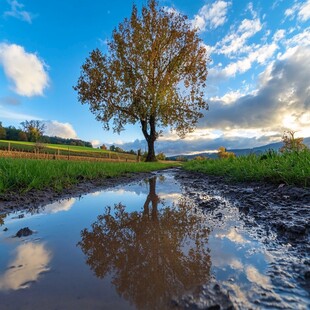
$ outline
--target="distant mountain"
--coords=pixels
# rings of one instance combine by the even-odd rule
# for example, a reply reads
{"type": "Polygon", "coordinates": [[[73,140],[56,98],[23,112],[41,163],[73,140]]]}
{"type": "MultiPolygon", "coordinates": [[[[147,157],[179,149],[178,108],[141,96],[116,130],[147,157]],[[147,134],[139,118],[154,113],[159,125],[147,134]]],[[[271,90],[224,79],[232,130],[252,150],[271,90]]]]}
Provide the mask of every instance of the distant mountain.
{"type": "MultiPolygon", "coordinates": [[[[255,154],[259,155],[264,153],[269,150],[279,151],[279,149],[283,146],[283,142],[276,142],[278,143],[273,143],[258,147],[243,149],[228,149],[227,151],[235,153],[236,156],[239,156],[251,154],[255,154]]],[[[183,155],[183,154],[167,157],[167,159],[174,160],[179,157],[183,157],[188,159],[192,159],[198,156],[202,156],[212,158],[218,158],[217,153],[213,153],[203,152],[198,154],[190,155],[183,155]]],[[[303,143],[309,147],[310,149],[310,137],[306,137],[308,138],[304,138],[303,143]]]]}

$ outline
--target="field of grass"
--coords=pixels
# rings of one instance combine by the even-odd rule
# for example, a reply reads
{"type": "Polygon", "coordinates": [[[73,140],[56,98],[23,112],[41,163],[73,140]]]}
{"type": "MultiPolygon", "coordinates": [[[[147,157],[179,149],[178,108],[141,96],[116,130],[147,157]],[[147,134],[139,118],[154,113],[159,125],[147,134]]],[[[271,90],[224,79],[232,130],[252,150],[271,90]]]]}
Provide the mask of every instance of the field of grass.
{"type": "MultiPolygon", "coordinates": [[[[44,144],[40,145],[43,147],[40,151],[40,153],[57,154],[61,155],[82,156],[88,157],[109,158],[118,158],[123,159],[127,158],[130,159],[135,160],[136,156],[131,154],[111,152],[111,151],[87,147],[56,144],[44,144]]],[[[14,141],[4,140],[0,140],[0,150],[7,150],[10,146],[10,150],[26,152],[34,152],[37,143],[32,142],[14,141]]]]}
{"type": "Polygon", "coordinates": [[[184,168],[191,171],[197,171],[212,175],[226,176],[229,179],[233,181],[265,181],[277,184],[283,183],[306,187],[310,187],[310,150],[305,150],[297,153],[274,154],[270,156],[261,156],[251,155],[228,159],[202,160],[190,161],[184,164],[184,168]]]}
{"type": "Polygon", "coordinates": [[[160,163],[162,162],[150,163],[141,162],[139,163],[130,163],[122,162],[118,163],[98,162],[82,162],[58,161],[22,159],[0,158],[0,194],[14,191],[18,193],[26,192],[32,189],[36,189],[41,190],[47,188],[52,188],[58,192],[77,183],[82,180],[90,180],[102,178],[107,178],[120,176],[127,173],[142,172],[146,172],[162,169],[177,165],[175,163],[160,163]]]}

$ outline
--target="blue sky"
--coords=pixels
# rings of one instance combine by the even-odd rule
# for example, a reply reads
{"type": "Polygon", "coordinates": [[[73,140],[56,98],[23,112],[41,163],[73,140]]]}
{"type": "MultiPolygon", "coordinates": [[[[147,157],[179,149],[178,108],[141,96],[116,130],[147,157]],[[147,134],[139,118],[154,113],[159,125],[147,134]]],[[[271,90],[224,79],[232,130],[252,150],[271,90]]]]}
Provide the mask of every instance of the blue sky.
{"type": "MultiPolygon", "coordinates": [[[[197,130],[182,140],[174,133],[167,130],[156,144],[156,150],[168,154],[191,153],[216,149],[220,146],[231,148],[253,147],[280,140],[284,130],[289,128],[297,131],[298,136],[310,137],[310,0],[301,1],[287,0],[262,1],[218,0],[161,0],[159,4],[187,15],[192,26],[197,28],[211,59],[205,95],[211,107],[197,125],[197,130]]],[[[47,134],[92,141],[95,146],[101,143],[109,144],[116,143],[126,149],[144,148],[143,136],[138,126],[129,126],[119,135],[104,131],[89,110],[78,102],[76,92],[72,89],[80,74],[80,68],[91,51],[97,47],[106,52],[106,40],[110,39],[113,29],[126,17],[130,15],[133,2],[121,0],[107,1],[11,0],[0,0],[0,120],[6,126],[13,125],[17,127],[24,120],[37,119],[47,122],[47,134]]],[[[135,0],[139,9],[147,1],[135,0]]]]}

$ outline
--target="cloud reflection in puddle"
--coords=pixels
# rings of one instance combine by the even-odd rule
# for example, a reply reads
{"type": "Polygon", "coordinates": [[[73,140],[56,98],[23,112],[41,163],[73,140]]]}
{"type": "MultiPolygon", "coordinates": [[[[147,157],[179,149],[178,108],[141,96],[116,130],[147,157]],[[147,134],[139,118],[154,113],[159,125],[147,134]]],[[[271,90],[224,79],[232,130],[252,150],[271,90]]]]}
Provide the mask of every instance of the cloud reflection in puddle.
{"type": "Polygon", "coordinates": [[[37,281],[41,273],[48,271],[49,269],[48,265],[51,259],[51,253],[46,249],[44,244],[39,244],[31,242],[20,245],[16,249],[16,258],[8,265],[10,266],[4,274],[0,276],[0,290],[3,291],[24,289],[30,287],[31,283],[37,281]]]}

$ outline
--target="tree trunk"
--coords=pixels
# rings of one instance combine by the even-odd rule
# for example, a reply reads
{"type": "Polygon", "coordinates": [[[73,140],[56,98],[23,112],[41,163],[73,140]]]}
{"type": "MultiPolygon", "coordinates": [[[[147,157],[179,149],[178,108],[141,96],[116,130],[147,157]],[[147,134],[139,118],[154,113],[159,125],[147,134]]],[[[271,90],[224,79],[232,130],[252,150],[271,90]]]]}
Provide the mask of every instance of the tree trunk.
{"type": "Polygon", "coordinates": [[[154,142],[155,144],[155,138],[154,140],[151,136],[147,142],[148,144],[148,152],[146,160],[146,162],[155,162],[157,161],[155,153],[154,142]]]}
{"type": "Polygon", "coordinates": [[[157,161],[155,154],[155,150],[154,145],[156,138],[155,120],[155,116],[151,116],[148,123],[144,120],[141,120],[142,130],[143,133],[148,145],[148,154],[146,160],[146,162],[153,162],[157,161]],[[149,123],[149,128],[150,132],[148,134],[148,125],[149,123]]]}

